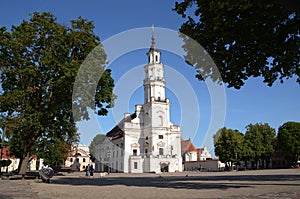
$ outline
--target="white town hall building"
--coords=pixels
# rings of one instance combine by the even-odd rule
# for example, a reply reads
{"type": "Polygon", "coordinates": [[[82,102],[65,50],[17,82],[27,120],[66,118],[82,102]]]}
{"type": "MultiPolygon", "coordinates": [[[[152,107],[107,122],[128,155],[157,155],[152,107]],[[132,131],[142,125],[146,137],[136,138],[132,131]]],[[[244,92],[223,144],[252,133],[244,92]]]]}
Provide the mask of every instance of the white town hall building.
{"type": "Polygon", "coordinates": [[[157,173],[164,172],[182,172],[181,135],[180,127],[172,124],[170,121],[170,101],[165,95],[165,90],[164,67],[160,60],[161,53],[156,47],[154,35],[153,29],[151,46],[147,54],[149,63],[144,66],[145,76],[143,83],[144,89],[144,104],[137,104],[134,114],[125,113],[123,118],[112,130],[107,133],[104,141],[100,144],[96,146],[96,170],[101,171],[132,173],[138,173],[153,172],[157,173]]]}

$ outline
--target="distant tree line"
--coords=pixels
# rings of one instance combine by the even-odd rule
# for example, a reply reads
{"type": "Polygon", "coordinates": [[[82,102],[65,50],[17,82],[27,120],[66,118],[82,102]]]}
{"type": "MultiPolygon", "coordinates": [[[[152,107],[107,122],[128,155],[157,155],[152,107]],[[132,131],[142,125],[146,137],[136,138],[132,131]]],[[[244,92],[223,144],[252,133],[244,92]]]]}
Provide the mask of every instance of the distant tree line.
{"type": "Polygon", "coordinates": [[[285,157],[287,161],[287,165],[291,166],[297,162],[300,152],[300,122],[287,122],[279,127],[277,135],[275,129],[271,127],[267,123],[263,124],[262,123],[250,124],[246,127],[246,132],[243,134],[237,130],[227,129],[226,127],[219,129],[213,137],[214,139],[215,153],[219,158],[220,161],[225,163],[228,169],[232,169],[234,164],[238,164],[241,160],[247,163],[251,161],[252,165],[256,165],[256,169],[259,169],[259,160],[263,160],[267,165],[263,165],[263,167],[269,167],[271,157],[275,151],[280,151],[285,157]]]}

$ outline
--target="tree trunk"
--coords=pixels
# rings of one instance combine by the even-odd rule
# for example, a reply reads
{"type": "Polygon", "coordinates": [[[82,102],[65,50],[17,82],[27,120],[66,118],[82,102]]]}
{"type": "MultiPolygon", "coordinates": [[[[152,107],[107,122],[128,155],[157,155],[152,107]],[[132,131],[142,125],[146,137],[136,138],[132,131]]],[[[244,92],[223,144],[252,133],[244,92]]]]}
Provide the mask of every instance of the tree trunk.
{"type": "Polygon", "coordinates": [[[29,153],[27,153],[24,159],[20,161],[21,166],[19,170],[19,174],[22,175],[23,179],[24,178],[27,171],[27,168],[29,160],[29,153]]]}

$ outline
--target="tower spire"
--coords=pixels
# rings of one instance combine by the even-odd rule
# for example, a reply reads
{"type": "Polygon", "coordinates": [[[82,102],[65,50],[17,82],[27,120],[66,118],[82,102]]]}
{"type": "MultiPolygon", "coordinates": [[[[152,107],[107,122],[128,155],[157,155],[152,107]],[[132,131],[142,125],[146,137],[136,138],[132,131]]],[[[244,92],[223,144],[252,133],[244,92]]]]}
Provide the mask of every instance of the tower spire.
{"type": "Polygon", "coordinates": [[[154,24],[152,24],[152,31],[151,44],[151,48],[149,49],[153,50],[156,50],[156,47],[154,33],[154,24]]]}
{"type": "Polygon", "coordinates": [[[148,59],[148,63],[160,63],[160,51],[157,49],[155,40],[154,31],[154,25],[152,25],[152,29],[151,44],[149,51],[147,53],[148,59]]]}

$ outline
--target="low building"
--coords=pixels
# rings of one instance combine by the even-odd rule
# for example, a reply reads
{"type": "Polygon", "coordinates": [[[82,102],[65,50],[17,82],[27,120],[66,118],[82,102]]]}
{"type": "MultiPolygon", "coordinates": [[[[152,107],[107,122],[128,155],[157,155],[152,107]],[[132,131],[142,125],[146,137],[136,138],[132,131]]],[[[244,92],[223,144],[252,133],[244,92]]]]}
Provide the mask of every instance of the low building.
{"type": "Polygon", "coordinates": [[[224,170],[225,166],[225,164],[221,162],[217,159],[213,159],[209,160],[203,160],[193,161],[185,162],[184,165],[186,171],[219,171],[224,170]]]}
{"type": "Polygon", "coordinates": [[[183,162],[184,170],[201,170],[200,166],[203,164],[204,165],[206,165],[202,168],[208,168],[209,166],[213,166],[210,168],[215,169],[219,167],[220,166],[213,165],[216,163],[210,162],[208,163],[206,162],[212,160],[212,157],[206,147],[197,149],[193,144],[190,139],[187,140],[181,139],[181,151],[183,162]],[[196,168],[198,169],[193,169],[196,168]]]}
{"type": "Polygon", "coordinates": [[[207,160],[211,160],[212,158],[211,154],[210,153],[207,148],[208,147],[203,147],[205,148],[198,148],[197,151],[197,160],[203,161],[207,160]]]}
{"type": "MultiPolygon", "coordinates": [[[[15,156],[10,153],[9,147],[4,147],[0,149],[1,151],[1,159],[4,160],[11,160],[11,164],[9,166],[5,167],[1,167],[1,172],[10,172],[15,171],[18,169],[20,161],[20,159],[15,157],[15,156]]],[[[36,171],[40,169],[43,164],[43,159],[39,159],[34,155],[30,157],[30,161],[28,165],[27,171],[36,171]]]]}
{"type": "Polygon", "coordinates": [[[184,164],[186,162],[192,161],[196,161],[197,159],[197,150],[189,138],[188,140],[181,139],[181,152],[183,163],[184,164]]]}
{"type": "Polygon", "coordinates": [[[277,150],[276,149],[272,155],[271,160],[272,168],[277,169],[289,168],[288,167],[288,161],[286,155],[283,153],[278,149],[277,150]]]}
{"type": "Polygon", "coordinates": [[[64,167],[72,167],[70,168],[74,171],[85,171],[86,168],[88,164],[92,164],[94,167],[95,169],[95,164],[92,162],[90,158],[89,147],[88,145],[77,145],[73,146],[72,150],[69,156],[65,161],[64,167]]]}

